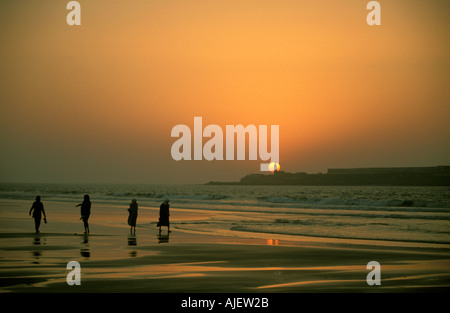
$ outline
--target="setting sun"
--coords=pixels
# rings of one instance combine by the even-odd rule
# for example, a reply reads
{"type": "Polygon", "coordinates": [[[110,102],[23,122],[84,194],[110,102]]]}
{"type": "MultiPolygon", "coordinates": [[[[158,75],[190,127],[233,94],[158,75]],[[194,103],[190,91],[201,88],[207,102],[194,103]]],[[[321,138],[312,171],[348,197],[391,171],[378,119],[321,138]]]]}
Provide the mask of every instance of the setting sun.
{"type": "MultiPolygon", "coordinates": [[[[333,294],[352,293],[448,293],[450,289],[450,87],[450,1],[222,0],[138,0],[128,1],[86,0],[0,1],[0,174],[0,294],[13,296],[11,302],[21,299],[12,293],[35,294],[38,301],[47,292],[51,304],[55,293],[110,293],[115,301],[102,301],[102,311],[119,301],[116,295],[133,293],[133,307],[141,294],[144,308],[151,302],[167,311],[220,310],[288,311],[292,308],[321,308],[325,302],[335,311],[337,301],[308,296],[315,293],[333,294]]],[[[361,305],[350,297],[342,305],[361,305]]],[[[441,307],[433,298],[432,307],[441,307]]]]}
{"type": "Polygon", "coordinates": [[[275,162],[273,162],[269,164],[269,169],[271,172],[278,171],[276,172],[280,171],[280,164],[275,162]]]}

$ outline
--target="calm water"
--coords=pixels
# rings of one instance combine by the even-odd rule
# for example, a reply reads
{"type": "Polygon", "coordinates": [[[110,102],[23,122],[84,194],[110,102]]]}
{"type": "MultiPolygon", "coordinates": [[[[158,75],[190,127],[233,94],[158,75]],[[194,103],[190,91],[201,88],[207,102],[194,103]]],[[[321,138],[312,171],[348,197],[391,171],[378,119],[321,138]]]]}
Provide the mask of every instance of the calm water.
{"type": "Polygon", "coordinates": [[[374,239],[430,243],[443,243],[450,244],[450,187],[372,187],[286,186],[218,186],[196,185],[157,185],[69,184],[0,184],[0,199],[16,199],[33,201],[36,195],[41,195],[44,202],[55,201],[80,202],[85,193],[89,194],[94,205],[99,202],[104,205],[121,206],[127,205],[133,198],[137,199],[140,207],[157,207],[166,198],[170,199],[172,208],[182,209],[195,211],[199,217],[173,222],[175,228],[208,232],[232,233],[237,231],[298,236],[311,236],[356,239],[374,239]]]}

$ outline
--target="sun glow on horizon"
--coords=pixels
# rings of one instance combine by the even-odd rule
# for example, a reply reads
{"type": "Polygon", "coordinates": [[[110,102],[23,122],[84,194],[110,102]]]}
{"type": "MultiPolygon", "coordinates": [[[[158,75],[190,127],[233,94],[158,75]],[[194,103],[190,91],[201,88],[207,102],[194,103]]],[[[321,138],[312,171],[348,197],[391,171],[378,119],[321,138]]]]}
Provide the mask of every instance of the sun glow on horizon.
{"type": "MultiPolygon", "coordinates": [[[[450,77],[450,45],[447,38],[450,21],[442,1],[408,1],[408,6],[396,1],[382,2],[382,26],[367,26],[367,3],[331,1],[258,0],[230,1],[221,0],[171,1],[135,0],[132,5],[124,1],[111,4],[104,0],[81,3],[81,26],[67,26],[65,6],[52,1],[0,1],[1,32],[5,43],[0,50],[2,73],[0,117],[2,153],[0,171],[4,181],[95,182],[200,182],[227,180],[233,181],[258,168],[251,162],[175,162],[171,156],[171,128],[181,123],[188,123],[196,116],[202,116],[205,125],[280,125],[279,149],[285,172],[318,172],[333,167],[413,166],[447,164],[449,159],[448,84],[450,77]]],[[[281,170],[279,163],[271,169],[281,170]]]]}
{"type": "Polygon", "coordinates": [[[273,173],[275,171],[275,167],[277,172],[280,171],[280,167],[281,168],[279,163],[275,162],[273,162],[269,164],[269,170],[273,173]]]}

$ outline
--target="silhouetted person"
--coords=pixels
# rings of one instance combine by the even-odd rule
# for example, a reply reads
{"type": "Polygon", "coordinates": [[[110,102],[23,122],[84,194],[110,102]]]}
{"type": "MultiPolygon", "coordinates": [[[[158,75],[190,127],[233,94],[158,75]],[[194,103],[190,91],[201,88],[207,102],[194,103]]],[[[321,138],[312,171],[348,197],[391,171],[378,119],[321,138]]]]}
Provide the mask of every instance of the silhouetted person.
{"type": "Polygon", "coordinates": [[[159,228],[159,233],[161,233],[161,226],[167,226],[168,228],[168,233],[170,233],[170,226],[169,215],[170,217],[169,208],[169,200],[166,199],[161,205],[160,208],[160,214],[159,221],[157,225],[159,228]]]}
{"type": "Polygon", "coordinates": [[[130,207],[128,208],[129,214],[128,219],[128,223],[130,226],[130,232],[133,233],[133,227],[134,229],[134,234],[136,230],[136,224],[138,212],[138,205],[135,198],[134,198],[130,204],[130,207]]]}
{"type": "Polygon", "coordinates": [[[81,218],[79,219],[83,220],[84,225],[85,233],[89,233],[89,226],[88,221],[91,211],[91,204],[90,200],[89,195],[86,195],[85,194],[83,203],[77,205],[76,207],[81,206],[81,218]]]}
{"type": "Polygon", "coordinates": [[[37,196],[35,201],[30,209],[29,214],[30,216],[31,214],[34,219],[35,223],[35,229],[36,233],[39,233],[39,229],[42,217],[42,213],[44,216],[44,220],[46,224],[46,215],[44,209],[43,203],[40,200],[40,196],[37,196]],[[33,211],[33,215],[32,213],[33,211]]]}

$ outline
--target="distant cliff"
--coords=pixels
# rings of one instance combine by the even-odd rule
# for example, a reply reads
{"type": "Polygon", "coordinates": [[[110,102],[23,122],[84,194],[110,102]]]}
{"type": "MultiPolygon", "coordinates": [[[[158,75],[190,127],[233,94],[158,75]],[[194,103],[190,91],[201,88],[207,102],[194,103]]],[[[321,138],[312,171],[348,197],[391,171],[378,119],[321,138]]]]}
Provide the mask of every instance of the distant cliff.
{"type": "Polygon", "coordinates": [[[450,166],[439,166],[435,167],[422,167],[378,168],[362,168],[340,169],[328,169],[328,173],[308,174],[303,172],[295,173],[278,172],[269,174],[250,174],[245,176],[238,182],[209,182],[208,185],[296,185],[323,186],[327,185],[344,186],[371,186],[450,186],[450,166]]]}

